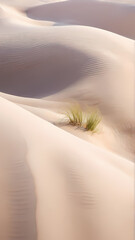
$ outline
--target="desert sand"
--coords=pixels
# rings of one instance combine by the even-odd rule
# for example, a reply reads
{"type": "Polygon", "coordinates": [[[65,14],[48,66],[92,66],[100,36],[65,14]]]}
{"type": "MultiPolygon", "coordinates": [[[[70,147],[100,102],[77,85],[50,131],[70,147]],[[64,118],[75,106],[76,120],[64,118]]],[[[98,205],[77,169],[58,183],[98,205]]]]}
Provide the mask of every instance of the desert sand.
{"type": "Polygon", "coordinates": [[[71,0],[67,1],[55,0],[29,0],[25,1],[9,0],[0,0],[0,133],[0,213],[0,239],[5,240],[90,240],[134,240],[134,190],[135,114],[134,106],[135,102],[134,76],[135,34],[134,24],[135,18],[135,5],[133,0],[71,0]],[[67,124],[64,113],[75,102],[86,108],[96,108],[101,112],[102,118],[99,132],[93,134],[67,124]]]}

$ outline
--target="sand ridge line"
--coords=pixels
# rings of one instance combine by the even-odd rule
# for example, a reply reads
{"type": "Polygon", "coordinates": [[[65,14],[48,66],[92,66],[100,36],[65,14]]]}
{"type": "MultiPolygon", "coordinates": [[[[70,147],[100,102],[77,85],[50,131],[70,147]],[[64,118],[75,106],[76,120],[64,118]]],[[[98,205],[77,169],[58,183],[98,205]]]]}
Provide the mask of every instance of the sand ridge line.
{"type": "Polygon", "coordinates": [[[12,24],[19,25],[17,24],[22,25],[28,27],[40,26],[42,27],[47,26],[51,26],[55,23],[47,21],[42,22],[44,21],[37,21],[33,19],[27,18],[27,17],[24,10],[20,10],[10,6],[10,7],[6,5],[0,3],[0,8],[1,8],[3,12],[3,16],[5,16],[5,20],[10,21],[12,24]]]}

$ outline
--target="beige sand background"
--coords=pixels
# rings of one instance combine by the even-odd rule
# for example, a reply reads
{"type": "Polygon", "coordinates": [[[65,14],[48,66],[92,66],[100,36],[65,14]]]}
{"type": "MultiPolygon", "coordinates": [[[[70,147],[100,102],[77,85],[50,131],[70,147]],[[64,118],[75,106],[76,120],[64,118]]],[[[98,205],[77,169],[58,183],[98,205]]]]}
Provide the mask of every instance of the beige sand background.
{"type": "Polygon", "coordinates": [[[45,240],[85,240],[89,239],[96,240],[134,240],[134,157],[135,149],[134,142],[135,138],[134,99],[134,65],[135,47],[134,43],[135,33],[134,27],[135,5],[133,1],[96,1],[92,0],[48,1],[31,0],[27,1],[0,0],[0,127],[0,212],[0,239],[5,240],[45,240]],[[102,115],[102,119],[99,132],[92,135],[79,129],[67,125],[63,114],[74,101],[85,107],[95,107],[99,109],[102,115]]]}

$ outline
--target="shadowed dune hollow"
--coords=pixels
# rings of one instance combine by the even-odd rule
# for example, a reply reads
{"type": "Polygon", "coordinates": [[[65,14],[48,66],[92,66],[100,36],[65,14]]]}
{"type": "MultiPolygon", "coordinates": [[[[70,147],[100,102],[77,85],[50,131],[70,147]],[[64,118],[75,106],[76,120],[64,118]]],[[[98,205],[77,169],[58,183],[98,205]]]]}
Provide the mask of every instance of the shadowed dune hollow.
{"type": "Polygon", "coordinates": [[[1,58],[5,59],[5,63],[2,59],[0,66],[0,78],[5,80],[0,82],[0,91],[11,94],[15,95],[31,97],[44,97],[58,92],[68,87],[72,84],[87,76],[92,76],[99,75],[103,71],[104,67],[103,60],[96,58],[96,56],[87,56],[87,55],[69,47],[64,46],[60,45],[52,45],[48,46],[37,46],[36,48],[22,49],[18,49],[10,48],[5,54],[5,51],[1,49],[1,58]],[[89,67],[86,69],[87,65],[89,67]],[[8,66],[8,71],[6,70],[8,66]]]}

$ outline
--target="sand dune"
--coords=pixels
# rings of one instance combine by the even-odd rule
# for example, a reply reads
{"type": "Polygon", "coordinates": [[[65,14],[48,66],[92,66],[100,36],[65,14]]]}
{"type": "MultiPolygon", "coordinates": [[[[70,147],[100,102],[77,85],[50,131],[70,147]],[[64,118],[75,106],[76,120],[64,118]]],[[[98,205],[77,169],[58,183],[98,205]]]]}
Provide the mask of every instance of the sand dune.
{"type": "Polygon", "coordinates": [[[75,127],[75,128],[72,127],[67,125],[67,121],[65,117],[65,112],[71,107],[71,103],[67,102],[63,102],[51,101],[44,99],[37,99],[18,97],[6,94],[1,93],[0,96],[13,102],[17,104],[23,108],[27,110],[41,118],[50,122],[56,126],[60,127],[66,131],[71,133],[76,136],[94,144],[98,146],[100,146],[112,152],[114,152],[131,160],[134,161],[134,134],[132,133],[132,129],[130,129],[129,125],[124,125],[120,127],[119,125],[119,121],[117,122],[112,126],[112,123],[111,126],[107,120],[106,122],[106,118],[104,115],[104,122],[102,118],[102,123],[97,134],[91,136],[91,134],[85,132],[75,127]]]}
{"type": "Polygon", "coordinates": [[[47,21],[46,22],[40,21],[36,21],[32,19],[28,18],[27,18],[26,14],[22,11],[21,12],[19,8],[19,10],[14,7],[8,6],[4,4],[1,4],[0,2],[0,6],[1,16],[2,14],[1,18],[5,20],[1,23],[4,23],[4,25],[8,24],[10,22],[16,25],[22,25],[28,27],[35,25],[46,26],[50,26],[54,24],[51,20],[51,22],[47,21]]]}
{"type": "Polygon", "coordinates": [[[71,0],[67,1],[55,0],[0,0],[0,133],[0,229],[0,240],[91,240],[134,240],[134,158],[135,148],[134,85],[134,54],[135,46],[134,42],[135,34],[134,26],[135,16],[134,0],[71,0]],[[84,107],[95,107],[99,109],[102,115],[102,120],[100,124],[101,131],[92,135],[81,128],[68,126],[63,114],[72,104],[77,102],[84,107]]]}
{"type": "Polygon", "coordinates": [[[29,29],[19,28],[21,29],[13,29],[12,34],[4,34],[0,36],[1,46],[2,46],[1,51],[0,78],[5,80],[0,82],[0,87],[1,91],[12,94],[30,97],[44,97],[53,94],[59,95],[63,99],[73,98],[79,101],[84,101],[88,103],[99,104],[101,109],[116,112],[125,119],[128,116],[130,120],[134,117],[133,105],[134,91],[133,87],[134,83],[134,42],[130,40],[105,31],[93,28],[81,27],[59,27],[54,29],[48,28],[44,29],[36,27],[29,32],[29,29]],[[120,90],[121,83],[123,87],[123,91],[120,90]],[[105,85],[108,89],[107,93],[104,87],[105,85]],[[17,40],[15,41],[16,35],[17,33],[17,40]],[[6,47],[9,51],[5,51],[6,47]],[[42,33],[42,39],[40,36],[42,33]]]}
{"type": "MultiPolygon", "coordinates": [[[[133,164],[127,160],[99,149],[59,129],[44,121],[15,105],[1,98],[0,104],[2,116],[1,120],[9,132],[14,131],[14,135],[19,137],[13,139],[11,134],[12,145],[9,149],[7,161],[11,161],[11,157],[10,152],[16,143],[19,147],[19,142],[23,140],[26,147],[21,144],[21,149],[18,148],[19,157],[22,157],[22,164],[28,164],[30,168],[31,174],[27,170],[27,174],[32,175],[34,179],[37,202],[36,209],[36,218],[38,235],[38,239],[44,239],[45,236],[48,239],[80,239],[86,235],[85,239],[89,239],[91,236],[95,239],[105,240],[112,239],[133,239],[133,212],[131,206],[133,206],[133,164]],[[27,148],[26,160],[24,157],[27,148]]],[[[24,178],[21,183],[23,189],[27,181],[22,166],[19,173],[16,167],[20,165],[18,158],[17,162],[11,162],[10,173],[12,177],[12,173],[11,169],[16,172],[16,181],[21,173],[24,178]]],[[[25,228],[21,225],[18,233],[14,231],[14,238],[17,235],[23,239],[33,239],[33,235],[29,235],[34,231],[33,226],[29,226],[29,232],[24,232],[25,228]]],[[[13,197],[14,202],[10,202],[10,208],[12,212],[12,217],[16,222],[17,218],[14,211],[15,201],[13,197]]],[[[18,206],[18,212],[21,222],[21,216],[22,206],[18,206]]],[[[13,185],[9,185],[9,193],[13,185]]],[[[27,221],[32,221],[25,215],[27,221]]],[[[31,188],[31,189],[31,195],[35,189],[31,188]]],[[[11,143],[4,142],[10,146],[11,143]]],[[[0,159],[3,163],[4,158],[0,159]]],[[[25,198],[29,197],[26,193],[25,198]]],[[[9,224],[12,224],[10,219],[9,224]]]]}
{"type": "Polygon", "coordinates": [[[84,0],[72,0],[68,1],[58,3],[49,4],[28,9],[26,12],[27,16],[39,20],[46,20],[56,22],[56,25],[70,25],[68,24],[76,25],[80,25],[91,26],[107,30],[130,38],[135,39],[135,32],[134,28],[135,16],[135,9],[132,5],[116,4],[113,2],[101,2],[88,0],[82,1],[84,0]]]}

